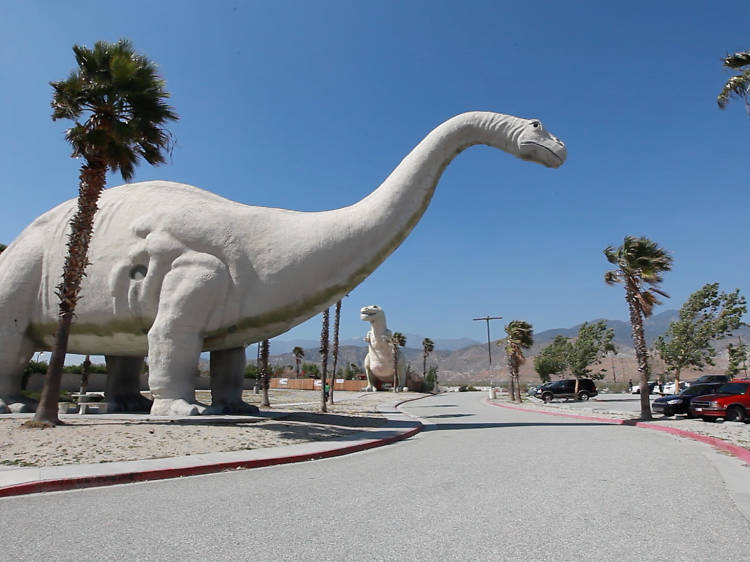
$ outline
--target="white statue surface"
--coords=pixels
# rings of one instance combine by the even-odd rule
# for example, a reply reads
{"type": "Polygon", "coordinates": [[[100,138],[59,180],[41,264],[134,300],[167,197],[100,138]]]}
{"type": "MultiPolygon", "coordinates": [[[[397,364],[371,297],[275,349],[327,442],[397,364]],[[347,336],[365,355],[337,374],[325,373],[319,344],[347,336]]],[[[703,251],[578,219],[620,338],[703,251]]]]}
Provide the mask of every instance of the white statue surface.
{"type": "MultiPolygon", "coordinates": [[[[365,391],[376,391],[380,383],[394,383],[394,361],[392,337],[392,333],[387,327],[385,314],[382,308],[377,305],[369,305],[361,308],[360,313],[360,319],[369,322],[371,327],[364,337],[364,341],[368,343],[368,352],[364,360],[364,367],[367,380],[365,391]]],[[[399,349],[397,361],[398,374],[397,379],[397,387],[404,387],[406,383],[406,362],[403,354],[399,349]]]]}
{"type": "MultiPolygon", "coordinates": [[[[117,379],[108,385],[111,401],[119,402],[124,410],[144,406],[136,385],[142,359],[148,355],[149,386],[154,398],[151,414],[180,416],[204,413],[251,413],[255,409],[241,401],[245,345],[279,335],[330,306],[359,284],[398,247],[422,217],[444,169],[459,152],[474,144],[490,145],[521,158],[558,168],[567,157],[564,144],[545,130],[539,121],[488,112],[470,112],[453,117],[430,132],[403,160],[374,192],[351,206],[324,212],[303,212],[243,205],[189,185],[163,181],[147,181],[104,190],[95,219],[88,266],[70,335],[68,352],[105,355],[117,379]],[[200,352],[211,351],[212,406],[209,410],[195,400],[194,381],[200,352]]],[[[58,316],[58,301],[55,290],[61,276],[69,226],[77,202],[72,199],[38,217],[0,256],[0,411],[21,411],[35,406],[20,395],[22,371],[35,351],[51,349],[58,316]]]]}

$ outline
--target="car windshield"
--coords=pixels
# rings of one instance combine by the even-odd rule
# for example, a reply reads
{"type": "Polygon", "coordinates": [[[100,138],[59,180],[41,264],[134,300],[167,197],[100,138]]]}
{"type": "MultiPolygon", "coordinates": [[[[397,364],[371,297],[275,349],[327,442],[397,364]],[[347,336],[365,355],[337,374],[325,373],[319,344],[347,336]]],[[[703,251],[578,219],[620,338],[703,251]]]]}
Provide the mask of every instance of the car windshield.
{"type": "Polygon", "coordinates": [[[709,385],[693,385],[685,389],[679,395],[694,396],[711,393],[717,387],[709,385]]]}
{"type": "Polygon", "coordinates": [[[717,391],[717,393],[728,394],[744,394],[747,392],[749,384],[747,383],[742,383],[736,382],[734,383],[727,383],[721,386],[717,391]]]}

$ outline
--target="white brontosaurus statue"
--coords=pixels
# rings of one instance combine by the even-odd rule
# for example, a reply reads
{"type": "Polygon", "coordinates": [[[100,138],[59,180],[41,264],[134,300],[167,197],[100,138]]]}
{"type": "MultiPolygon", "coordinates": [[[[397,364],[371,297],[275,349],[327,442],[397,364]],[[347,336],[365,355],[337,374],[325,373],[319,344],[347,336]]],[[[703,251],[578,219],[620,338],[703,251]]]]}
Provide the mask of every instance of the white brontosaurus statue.
{"type": "MultiPolygon", "coordinates": [[[[391,331],[387,329],[385,314],[382,308],[377,305],[369,305],[361,308],[360,313],[360,319],[369,322],[371,326],[364,339],[368,344],[368,352],[364,360],[364,367],[368,383],[364,391],[376,391],[380,383],[394,383],[394,367],[392,337],[391,331]]],[[[397,387],[401,388],[406,385],[406,363],[404,355],[398,350],[397,368],[398,370],[397,387]]]]}
{"type": "MultiPolygon", "coordinates": [[[[567,157],[564,144],[545,130],[539,121],[488,112],[469,112],[450,119],[431,131],[404,159],[376,190],[352,206],[324,212],[303,212],[243,205],[188,185],[154,180],[112,188],[102,193],[89,250],[90,259],[70,335],[68,352],[82,354],[103,354],[115,375],[108,398],[126,409],[143,405],[136,385],[144,356],[148,356],[150,389],[153,397],[152,415],[189,415],[218,412],[244,413],[253,409],[241,401],[245,346],[282,333],[335,303],[360,283],[406,238],[426,209],[443,170],[458,153],[474,144],[486,144],[549,167],[559,167],[567,157]],[[194,380],[200,352],[210,351],[212,407],[208,410],[194,399],[194,380]]],[[[0,411],[17,411],[34,406],[20,395],[22,370],[36,350],[51,350],[58,317],[56,287],[63,268],[68,227],[76,202],[72,199],[41,215],[0,256],[0,411]]]]}

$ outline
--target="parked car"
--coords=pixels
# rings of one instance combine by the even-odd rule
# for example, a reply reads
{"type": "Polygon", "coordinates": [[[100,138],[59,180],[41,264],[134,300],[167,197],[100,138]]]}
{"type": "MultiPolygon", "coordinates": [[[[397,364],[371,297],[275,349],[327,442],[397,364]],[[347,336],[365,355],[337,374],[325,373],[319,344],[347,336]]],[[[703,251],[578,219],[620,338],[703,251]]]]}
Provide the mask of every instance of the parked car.
{"type": "Polygon", "coordinates": [[[690,384],[698,384],[712,382],[726,383],[730,382],[730,377],[727,375],[708,374],[706,375],[702,375],[690,384]]]}
{"type": "MultiPolygon", "coordinates": [[[[650,381],[649,380],[648,385],[649,394],[653,394],[655,386],[658,384],[656,381],[650,381]]],[[[632,386],[631,391],[632,394],[640,394],[640,384],[636,384],[632,386]]]]}
{"type": "Polygon", "coordinates": [[[688,414],[688,417],[692,417],[689,408],[693,399],[716,392],[722,385],[721,383],[708,383],[704,384],[694,384],[684,390],[680,394],[665,395],[653,401],[652,408],[654,412],[662,413],[665,416],[671,416],[677,414],[688,414]]]}
{"type": "Polygon", "coordinates": [[[668,395],[678,394],[683,391],[690,386],[687,382],[681,381],[679,387],[680,387],[678,391],[675,391],[675,381],[664,383],[663,388],[663,394],[668,395]]]}
{"type": "Polygon", "coordinates": [[[691,402],[690,410],[693,415],[700,417],[705,421],[713,421],[720,417],[730,421],[747,421],[750,410],[750,380],[736,380],[720,386],[714,394],[699,397],[691,402]]]}
{"type": "Polygon", "coordinates": [[[576,379],[565,379],[554,382],[547,383],[538,388],[534,396],[546,402],[550,402],[554,398],[575,398],[581,400],[586,400],[598,394],[594,381],[590,379],[578,379],[579,386],[577,396],[575,392],[576,379]]]}

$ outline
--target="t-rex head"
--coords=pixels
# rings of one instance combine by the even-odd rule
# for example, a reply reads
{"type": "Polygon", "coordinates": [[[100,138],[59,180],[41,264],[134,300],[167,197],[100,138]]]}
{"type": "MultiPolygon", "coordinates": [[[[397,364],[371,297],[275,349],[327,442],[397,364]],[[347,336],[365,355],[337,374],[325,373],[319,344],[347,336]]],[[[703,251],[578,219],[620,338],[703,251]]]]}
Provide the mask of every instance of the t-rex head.
{"type": "Polygon", "coordinates": [[[536,119],[529,119],[518,138],[518,149],[520,158],[542,164],[548,167],[556,168],[562,165],[566,159],[567,154],[565,144],[552,134],[545,130],[541,122],[536,119]]]}
{"type": "Polygon", "coordinates": [[[382,308],[377,305],[369,305],[361,308],[360,313],[360,319],[364,321],[372,322],[378,318],[384,318],[384,312],[382,308]]]}

